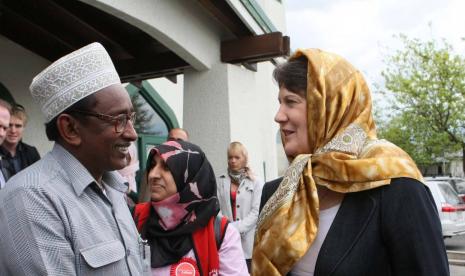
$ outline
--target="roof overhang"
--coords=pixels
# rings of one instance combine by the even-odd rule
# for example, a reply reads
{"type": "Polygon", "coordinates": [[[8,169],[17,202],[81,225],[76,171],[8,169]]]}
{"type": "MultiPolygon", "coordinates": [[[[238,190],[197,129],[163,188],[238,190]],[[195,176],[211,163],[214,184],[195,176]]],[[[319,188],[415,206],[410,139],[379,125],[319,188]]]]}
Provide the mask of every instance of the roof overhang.
{"type": "MultiPolygon", "coordinates": [[[[158,41],[143,31],[121,19],[92,6],[79,1],[57,0],[0,0],[0,34],[29,50],[46,59],[52,61],[89,43],[97,41],[103,44],[108,51],[123,82],[137,81],[160,77],[167,77],[174,81],[176,76],[192,66],[158,41]]],[[[231,5],[229,0],[197,0],[201,7],[205,9],[236,38],[223,43],[221,47],[222,62],[248,64],[268,60],[275,57],[289,54],[289,38],[278,34],[257,35],[231,5]]]]}

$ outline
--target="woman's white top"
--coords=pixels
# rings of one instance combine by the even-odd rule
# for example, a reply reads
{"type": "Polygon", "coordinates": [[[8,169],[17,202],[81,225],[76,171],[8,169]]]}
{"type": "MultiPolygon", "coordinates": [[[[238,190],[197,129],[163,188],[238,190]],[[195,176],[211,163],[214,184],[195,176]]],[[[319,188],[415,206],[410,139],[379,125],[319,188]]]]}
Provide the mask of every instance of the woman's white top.
{"type": "Polygon", "coordinates": [[[291,272],[291,276],[305,276],[314,275],[315,268],[318,255],[322,245],[338,211],[340,206],[340,203],[330,208],[320,211],[319,218],[319,223],[317,235],[313,243],[306,253],[294,266],[291,272]]]}

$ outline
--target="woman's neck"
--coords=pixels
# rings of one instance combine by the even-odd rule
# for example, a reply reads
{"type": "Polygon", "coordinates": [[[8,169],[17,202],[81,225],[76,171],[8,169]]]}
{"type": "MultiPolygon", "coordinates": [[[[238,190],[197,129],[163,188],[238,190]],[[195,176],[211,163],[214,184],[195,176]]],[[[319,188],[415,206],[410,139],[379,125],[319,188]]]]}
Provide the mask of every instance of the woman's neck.
{"type": "Polygon", "coordinates": [[[343,193],[336,192],[329,189],[323,186],[319,186],[317,187],[318,193],[320,210],[324,210],[332,207],[337,205],[341,203],[344,197],[343,193]]]}

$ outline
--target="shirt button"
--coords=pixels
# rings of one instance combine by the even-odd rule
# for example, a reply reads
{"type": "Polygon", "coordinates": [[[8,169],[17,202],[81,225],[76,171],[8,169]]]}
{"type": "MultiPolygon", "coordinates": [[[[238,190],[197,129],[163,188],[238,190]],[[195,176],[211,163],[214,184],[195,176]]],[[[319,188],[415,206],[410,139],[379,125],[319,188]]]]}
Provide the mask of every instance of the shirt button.
{"type": "Polygon", "coordinates": [[[237,191],[237,194],[240,194],[240,191],[237,191]]]}
{"type": "Polygon", "coordinates": [[[130,256],[130,250],[128,248],[126,251],[126,255],[129,256],[130,256]]]}
{"type": "Polygon", "coordinates": [[[241,207],[239,206],[241,205],[237,205],[237,208],[241,207]]]}

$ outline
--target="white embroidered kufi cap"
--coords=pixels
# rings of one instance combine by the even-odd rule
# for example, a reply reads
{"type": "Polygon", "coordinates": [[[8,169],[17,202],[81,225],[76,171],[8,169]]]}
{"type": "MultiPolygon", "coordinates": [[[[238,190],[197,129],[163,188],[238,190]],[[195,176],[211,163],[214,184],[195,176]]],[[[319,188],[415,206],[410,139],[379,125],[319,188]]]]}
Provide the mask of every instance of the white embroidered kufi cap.
{"type": "Polygon", "coordinates": [[[92,43],[65,56],[56,61],[44,70],[33,79],[29,89],[33,98],[41,107],[42,111],[46,118],[46,122],[50,122],[54,118],[62,112],[80,100],[108,86],[121,83],[117,72],[108,53],[100,43],[92,43]]]}

